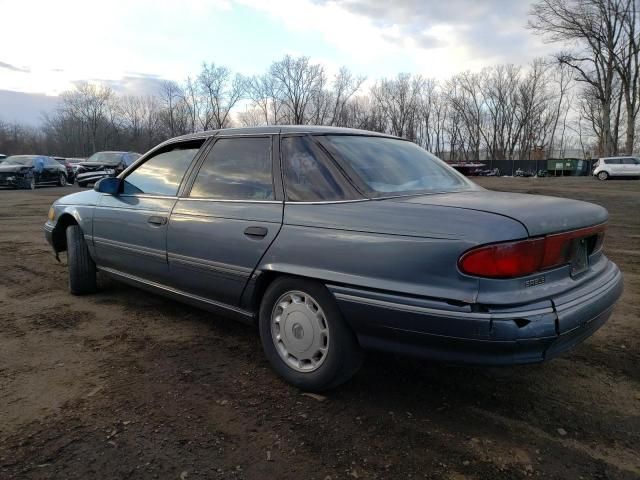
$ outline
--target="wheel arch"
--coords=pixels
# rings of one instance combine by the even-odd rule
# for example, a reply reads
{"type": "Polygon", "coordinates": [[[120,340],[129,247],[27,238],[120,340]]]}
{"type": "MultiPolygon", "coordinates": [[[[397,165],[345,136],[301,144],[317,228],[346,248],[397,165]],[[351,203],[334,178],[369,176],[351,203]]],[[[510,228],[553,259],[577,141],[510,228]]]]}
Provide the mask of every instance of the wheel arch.
{"type": "Polygon", "coordinates": [[[66,251],[67,247],[66,232],[67,227],[71,225],[79,225],[79,224],[75,217],[70,212],[64,212],[58,219],[56,225],[53,230],[52,235],[53,243],[53,247],[56,253],[66,251]]]}
{"type": "MultiPolygon", "coordinates": [[[[259,309],[265,293],[271,284],[277,279],[283,277],[314,281],[326,286],[328,280],[316,276],[308,275],[295,269],[279,268],[281,269],[272,269],[256,270],[242,296],[242,306],[252,312],[255,312],[254,323],[257,325],[259,309]]],[[[334,295],[329,291],[332,296],[334,295]]]]}

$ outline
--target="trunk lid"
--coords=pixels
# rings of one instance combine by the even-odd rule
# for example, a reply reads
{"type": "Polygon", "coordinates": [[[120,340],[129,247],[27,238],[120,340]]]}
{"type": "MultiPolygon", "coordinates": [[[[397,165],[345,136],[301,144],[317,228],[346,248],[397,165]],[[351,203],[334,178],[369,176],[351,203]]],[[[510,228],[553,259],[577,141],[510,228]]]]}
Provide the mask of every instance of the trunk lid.
{"type": "Polygon", "coordinates": [[[490,213],[504,216],[517,221],[523,225],[531,237],[560,232],[596,225],[606,222],[608,215],[606,209],[597,205],[576,200],[548,196],[479,190],[472,191],[416,196],[394,199],[393,201],[415,204],[451,207],[490,213]]]}

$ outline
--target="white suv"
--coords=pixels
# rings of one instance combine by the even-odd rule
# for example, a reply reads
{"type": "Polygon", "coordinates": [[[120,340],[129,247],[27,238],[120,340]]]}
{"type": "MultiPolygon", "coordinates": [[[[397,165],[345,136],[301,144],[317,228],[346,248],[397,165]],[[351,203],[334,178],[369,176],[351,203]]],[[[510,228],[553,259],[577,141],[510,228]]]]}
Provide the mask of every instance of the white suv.
{"type": "Polygon", "coordinates": [[[612,157],[600,158],[596,163],[592,174],[600,180],[606,180],[610,177],[625,176],[636,176],[640,177],[640,159],[635,157],[628,157],[612,157]]]}

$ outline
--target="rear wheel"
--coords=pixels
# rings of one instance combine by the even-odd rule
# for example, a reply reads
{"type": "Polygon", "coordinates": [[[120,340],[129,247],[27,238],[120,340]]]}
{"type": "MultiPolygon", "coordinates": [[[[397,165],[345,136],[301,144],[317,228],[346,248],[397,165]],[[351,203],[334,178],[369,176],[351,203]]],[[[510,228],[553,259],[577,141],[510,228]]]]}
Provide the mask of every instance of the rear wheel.
{"type": "Polygon", "coordinates": [[[71,225],[66,229],[67,251],[69,278],[69,291],[75,295],[81,295],[95,292],[97,290],[96,271],[96,266],[89,253],[88,248],[81,229],[78,225],[71,225]]]}
{"type": "Polygon", "coordinates": [[[58,185],[63,187],[67,185],[67,181],[66,176],[62,173],[60,173],[58,181],[58,185]]]}
{"type": "Polygon", "coordinates": [[[602,171],[598,173],[597,178],[602,181],[604,181],[608,179],[609,178],[609,174],[605,171],[602,171]]]}
{"type": "Polygon", "coordinates": [[[274,281],[266,291],[261,304],[259,322],[261,340],[265,354],[274,370],[288,382],[306,391],[320,391],[333,388],[343,383],[353,376],[362,363],[363,353],[354,334],[345,323],[333,297],[323,285],[314,281],[289,277],[282,277],[274,281]]]}
{"type": "Polygon", "coordinates": [[[36,186],[35,178],[32,174],[30,177],[25,179],[24,184],[24,188],[30,190],[35,190],[36,186]]]}

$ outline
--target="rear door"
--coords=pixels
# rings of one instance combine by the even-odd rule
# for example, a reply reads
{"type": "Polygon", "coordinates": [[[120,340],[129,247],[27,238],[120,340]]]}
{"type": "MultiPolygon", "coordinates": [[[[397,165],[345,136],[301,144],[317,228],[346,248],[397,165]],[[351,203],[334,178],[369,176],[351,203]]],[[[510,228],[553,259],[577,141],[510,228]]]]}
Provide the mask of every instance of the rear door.
{"type": "Polygon", "coordinates": [[[196,156],[204,140],[172,144],[156,152],[124,177],[122,192],[116,195],[103,194],[99,200],[93,219],[93,239],[99,265],[147,280],[164,284],[168,282],[168,266],[166,254],[166,239],[169,216],[177,198],[177,192],[190,165],[196,156]]]}
{"type": "Polygon", "coordinates": [[[276,167],[274,160],[278,155],[277,135],[222,137],[217,138],[192,175],[191,184],[177,201],[171,216],[168,231],[167,246],[170,276],[176,288],[221,303],[234,306],[239,305],[241,294],[254,269],[281,228],[283,211],[283,199],[281,183],[273,174],[276,167]]]}
{"type": "Polygon", "coordinates": [[[625,176],[636,176],[640,175],[640,166],[637,162],[639,161],[632,157],[627,157],[622,160],[623,162],[622,168],[623,168],[625,176]]]}

